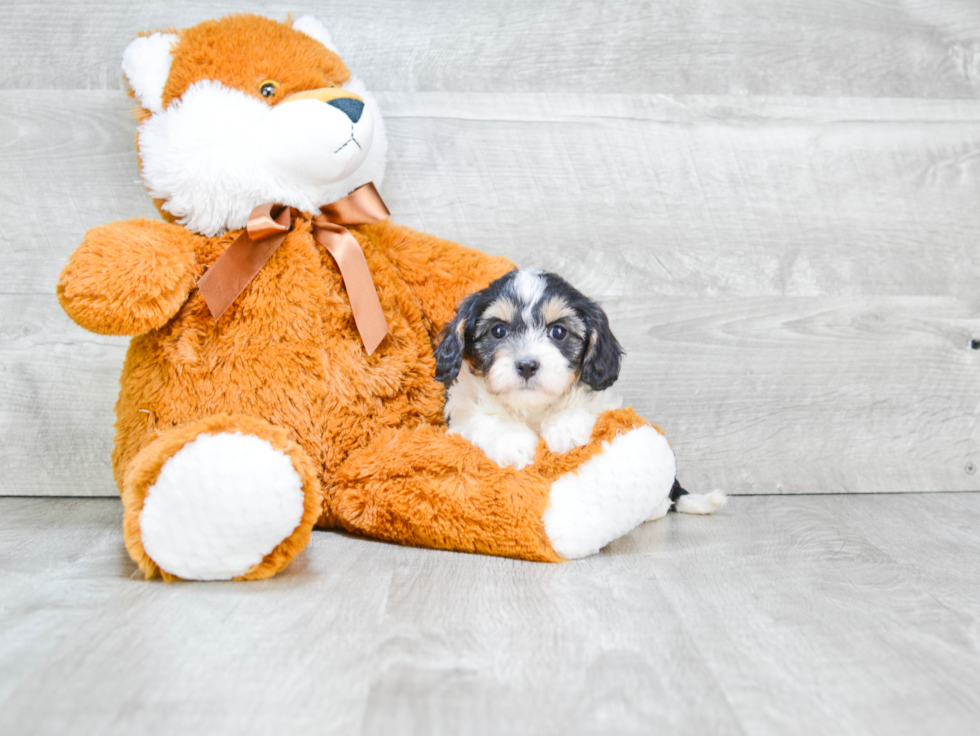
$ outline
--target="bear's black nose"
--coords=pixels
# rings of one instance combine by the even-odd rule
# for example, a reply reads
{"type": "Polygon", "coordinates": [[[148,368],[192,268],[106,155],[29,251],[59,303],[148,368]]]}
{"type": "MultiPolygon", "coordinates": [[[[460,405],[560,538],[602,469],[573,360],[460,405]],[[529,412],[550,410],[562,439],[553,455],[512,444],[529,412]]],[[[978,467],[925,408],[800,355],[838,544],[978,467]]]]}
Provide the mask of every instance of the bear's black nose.
{"type": "Polygon", "coordinates": [[[335,107],[343,112],[350,118],[353,123],[357,123],[362,115],[364,104],[363,102],[350,98],[338,98],[329,101],[328,104],[335,107]]]}
{"type": "Polygon", "coordinates": [[[528,379],[536,373],[540,366],[538,362],[534,360],[523,360],[516,363],[516,368],[518,372],[525,380],[528,379]]]}

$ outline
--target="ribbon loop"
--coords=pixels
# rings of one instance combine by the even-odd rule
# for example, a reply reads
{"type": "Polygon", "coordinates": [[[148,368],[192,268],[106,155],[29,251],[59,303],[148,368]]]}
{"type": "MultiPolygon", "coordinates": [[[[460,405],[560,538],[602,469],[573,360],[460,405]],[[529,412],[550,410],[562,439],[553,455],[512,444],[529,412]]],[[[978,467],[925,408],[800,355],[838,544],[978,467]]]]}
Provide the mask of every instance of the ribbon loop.
{"type": "Polygon", "coordinates": [[[266,237],[282,232],[288,232],[291,224],[288,209],[282,206],[271,203],[266,203],[254,208],[248,219],[246,230],[251,240],[260,240],[266,237]],[[280,222],[277,217],[281,219],[285,210],[287,215],[284,222],[280,222]]]}
{"type": "MultiPolygon", "coordinates": [[[[356,325],[367,353],[371,355],[388,333],[389,329],[366,258],[358,242],[345,226],[373,223],[388,217],[389,213],[374,185],[370,183],[359,188],[346,197],[321,208],[321,213],[313,219],[313,237],[330,252],[337,264],[347,291],[356,325]]],[[[213,317],[217,321],[250,283],[286,238],[292,226],[292,215],[289,207],[273,203],[265,203],[255,208],[249,217],[247,226],[199,280],[198,287],[213,317]]]]}
{"type": "Polygon", "coordinates": [[[390,213],[372,182],[357,189],[346,197],[333,203],[321,207],[321,216],[316,217],[315,223],[322,218],[329,222],[344,226],[370,224],[388,218],[390,213]]]}

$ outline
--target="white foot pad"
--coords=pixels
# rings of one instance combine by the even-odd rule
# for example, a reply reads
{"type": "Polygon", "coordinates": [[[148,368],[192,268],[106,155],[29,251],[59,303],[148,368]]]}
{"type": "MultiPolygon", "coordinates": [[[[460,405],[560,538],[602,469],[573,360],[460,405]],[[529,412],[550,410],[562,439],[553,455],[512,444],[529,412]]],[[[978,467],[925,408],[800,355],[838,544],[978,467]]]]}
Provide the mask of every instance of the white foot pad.
{"type": "Polygon", "coordinates": [[[545,530],[556,552],[567,559],[575,559],[592,554],[653,516],[668,498],[675,476],[675,459],[666,439],[651,426],[644,426],[618,436],[610,443],[604,443],[604,451],[580,466],[577,471],[561,477],[552,484],[549,507],[543,516],[545,530]]]}
{"type": "Polygon", "coordinates": [[[185,445],[165,463],[155,484],[149,489],[139,520],[142,544],[149,557],[168,573],[192,580],[226,580],[245,573],[293,532],[300,522],[305,508],[302,481],[287,454],[273,448],[269,442],[249,435],[223,433],[215,435],[203,434],[185,445]]]}

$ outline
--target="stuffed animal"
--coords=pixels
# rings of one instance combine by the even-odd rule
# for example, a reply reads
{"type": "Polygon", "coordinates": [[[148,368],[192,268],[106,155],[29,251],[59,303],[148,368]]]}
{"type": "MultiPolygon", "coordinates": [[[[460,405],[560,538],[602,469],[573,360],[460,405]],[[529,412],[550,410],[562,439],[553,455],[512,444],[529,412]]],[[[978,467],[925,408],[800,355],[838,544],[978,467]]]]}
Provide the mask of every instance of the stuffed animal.
{"type": "Polygon", "coordinates": [[[64,310],[81,326],[96,333],[132,336],[121,378],[112,466],[124,506],[124,539],[129,552],[146,576],[203,580],[266,578],[283,569],[308,543],[314,525],[404,544],[552,562],[591,554],[644,521],[667,512],[675,471],[674,456],[661,432],[628,408],[600,414],[586,444],[559,455],[539,444],[533,463],[520,470],[499,466],[465,438],[447,434],[443,419],[444,387],[435,380],[434,342],[462,299],[515,267],[512,263],[392,223],[374,186],[382,182],[386,153],[385,127],[376,101],[344,65],[324,27],[313,16],[282,23],[253,15],[234,15],[175,32],[142,34],[125,51],[122,68],[139,107],[137,144],[143,181],[164,219],[115,222],[89,230],[62,272],[56,291],[64,310]]]}

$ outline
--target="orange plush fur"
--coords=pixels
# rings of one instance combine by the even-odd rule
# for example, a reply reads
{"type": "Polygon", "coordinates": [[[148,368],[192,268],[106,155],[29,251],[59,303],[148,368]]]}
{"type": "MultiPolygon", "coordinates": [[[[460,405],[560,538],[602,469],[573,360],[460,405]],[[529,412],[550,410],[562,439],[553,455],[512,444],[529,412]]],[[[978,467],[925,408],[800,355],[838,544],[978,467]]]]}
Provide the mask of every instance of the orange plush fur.
{"type": "MultiPolygon", "coordinates": [[[[113,468],[125,508],[125,545],[146,576],[176,577],[149,558],[141,543],[140,512],[164,464],[186,443],[204,434],[248,433],[289,456],[303,483],[304,513],[294,532],[239,578],[264,578],[282,569],[307,544],[313,526],[334,527],[398,543],[546,561],[560,560],[542,525],[552,482],[602,451],[603,443],[646,422],[629,409],[602,414],[589,444],[558,457],[541,442],[535,464],[523,470],[497,466],[468,441],[444,432],[444,387],[434,380],[433,343],[463,297],[513,268],[513,263],[386,221],[350,228],[366,255],[391,332],[372,356],[366,355],[353,321],[350,304],[334,260],[311,236],[311,214],[299,212],[284,243],[217,324],[194,284],[241,231],[205,238],[176,223],[137,219],[91,229],[64,269],[56,291],[65,311],[80,325],[97,333],[133,335],[120,380],[113,468]]],[[[293,92],[344,83],[350,74],[337,55],[288,25],[253,16],[234,16],[180,31],[162,98],[167,107],[198,80],[209,79],[262,100],[259,89],[265,79],[278,82],[275,104],[293,92]]]]}

